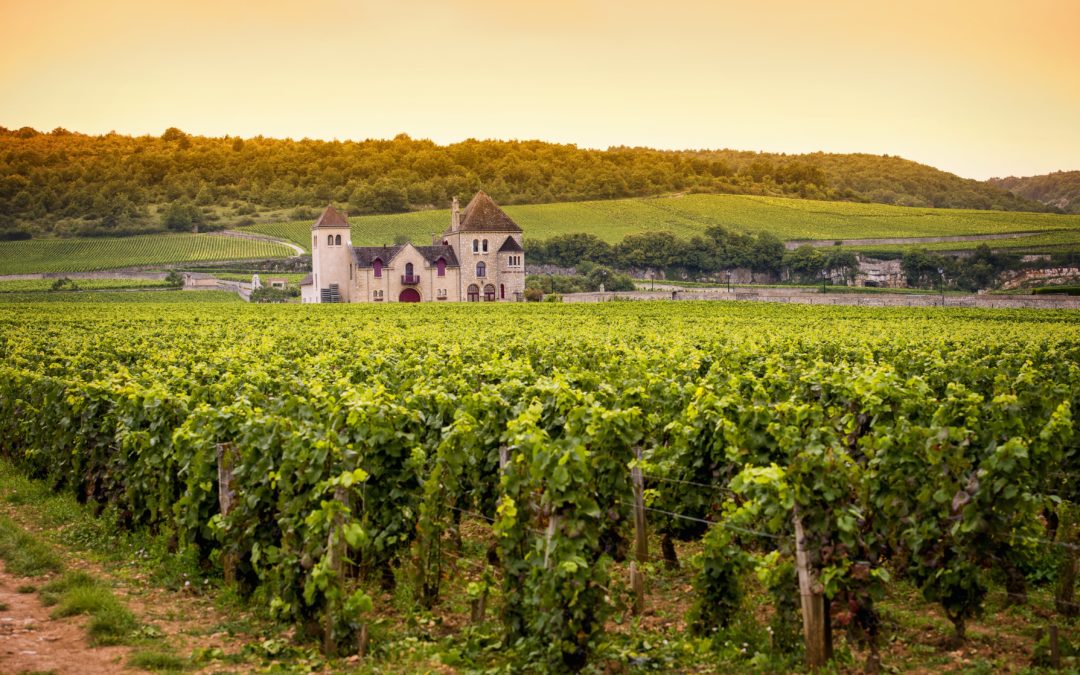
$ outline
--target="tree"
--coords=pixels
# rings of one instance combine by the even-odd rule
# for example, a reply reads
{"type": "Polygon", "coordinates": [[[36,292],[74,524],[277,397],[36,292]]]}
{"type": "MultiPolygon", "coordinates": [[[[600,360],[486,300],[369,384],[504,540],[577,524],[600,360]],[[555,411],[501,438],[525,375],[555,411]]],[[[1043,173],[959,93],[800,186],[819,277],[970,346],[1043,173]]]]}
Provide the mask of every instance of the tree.
{"type": "Polygon", "coordinates": [[[820,278],[822,272],[826,267],[826,258],[818,249],[808,244],[804,244],[792,251],[788,251],[785,255],[783,261],[784,266],[794,275],[804,282],[813,282],[820,278]]]}
{"type": "Polygon", "coordinates": [[[187,201],[173,202],[162,214],[161,221],[166,228],[176,231],[193,231],[197,233],[199,226],[205,223],[202,212],[199,208],[187,201]]]}

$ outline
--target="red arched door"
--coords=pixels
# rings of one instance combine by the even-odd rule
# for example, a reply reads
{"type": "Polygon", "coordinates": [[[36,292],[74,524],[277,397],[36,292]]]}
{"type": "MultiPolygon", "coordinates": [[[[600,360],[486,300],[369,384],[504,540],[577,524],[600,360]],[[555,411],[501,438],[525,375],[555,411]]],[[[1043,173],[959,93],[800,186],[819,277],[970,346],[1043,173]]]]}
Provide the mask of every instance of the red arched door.
{"type": "Polygon", "coordinates": [[[421,302],[421,297],[417,289],[407,288],[402,290],[399,296],[399,302],[421,302]]]}

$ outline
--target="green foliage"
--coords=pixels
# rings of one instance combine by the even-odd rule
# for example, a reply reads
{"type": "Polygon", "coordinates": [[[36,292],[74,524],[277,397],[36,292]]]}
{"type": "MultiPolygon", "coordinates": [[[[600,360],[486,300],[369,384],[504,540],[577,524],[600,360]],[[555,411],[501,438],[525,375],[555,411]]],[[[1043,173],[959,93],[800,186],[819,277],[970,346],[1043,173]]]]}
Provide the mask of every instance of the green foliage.
{"type": "MultiPolygon", "coordinates": [[[[346,648],[380,601],[371,586],[398,584],[397,597],[434,607],[451,570],[457,512],[490,519],[501,578],[498,606],[505,649],[548,670],[580,669],[605,648],[604,624],[619,606],[611,562],[624,555],[632,512],[630,469],[640,447],[652,528],[671,538],[702,540],[694,623],[722,655],[735,635],[765,633],[741,602],[752,572],[777,600],[773,657],[789,652],[794,519],[803,525],[810,566],[833,605],[833,620],[877,638],[876,604],[894,572],[909,578],[958,623],[987,609],[984,600],[990,566],[1031,567],[1037,540],[1048,538],[1045,508],[1077,499],[1076,405],[1080,402],[1080,332],[1072,312],[885,309],[690,303],[609,303],[598,306],[549,305],[336,307],[316,316],[296,307],[12,305],[0,318],[0,454],[45,483],[115,513],[117,527],[171,531],[194,565],[210,570],[234,560],[239,590],[309,637],[329,624],[334,642],[346,648]],[[233,509],[220,513],[217,447],[232,460],[233,509]]],[[[500,577],[485,567],[473,592],[500,577]]]]}
{"type": "Polygon", "coordinates": [[[184,201],[176,201],[169,204],[161,214],[161,222],[168,230],[183,232],[191,231],[198,232],[199,228],[205,225],[205,219],[201,209],[194,204],[184,201]]]}
{"type": "Polygon", "coordinates": [[[76,291],[80,289],[77,283],[69,278],[65,277],[54,280],[49,289],[51,291],[76,291]]]}
{"type": "Polygon", "coordinates": [[[1037,201],[1067,213],[1080,213],[1080,171],[1057,171],[1050,174],[1020,178],[1014,177],[989,179],[987,183],[1008,190],[1025,199],[1037,201]]]}
{"type": "MultiPolygon", "coordinates": [[[[254,207],[273,208],[320,207],[331,201],[348,202],[353,213],[392,213],[447,204],[454,195],[465,200],[481,187],[502,204],[519,204],[625,198],[688,192],[779,196],[933,207],[1038,211],[1046,207],[998,188],[894,157],[853,154],[788,155],[724,150],[674,152],[621,147],[600,151],[534,141],[466,141],[445,146],[401,136],[392,139],[355,142],[192,136],[172,127],[157,138],[118,135],[44,134],[28,129],[0,131],[0,212],[10,216],[0,224],[0,233],[26,228],[110,236],[159,229],[149,207],[185,203],[199,207],[231,208],[238,216],[254,207]]],[[[194,213],[162,217],[180,228],[194,213]]]]}

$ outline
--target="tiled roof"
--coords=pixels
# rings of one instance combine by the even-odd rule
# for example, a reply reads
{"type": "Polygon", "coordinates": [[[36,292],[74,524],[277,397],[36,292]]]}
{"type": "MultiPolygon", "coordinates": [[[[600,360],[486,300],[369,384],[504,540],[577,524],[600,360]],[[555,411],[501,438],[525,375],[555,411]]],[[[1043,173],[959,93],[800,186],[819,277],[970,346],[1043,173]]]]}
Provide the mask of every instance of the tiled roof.
{"type": "Polygon", "coordinates": [[[474,231],[479,232],[522,232],[521,228],[483,191],[479,191],[461,213],[461,223],[458,230],[464,232],[474,231]]]}
{"type": "Polygon", "coordinates": [[[523,249],[519,243],[512,237],[507,237],[506,241],[503,244],[498,251],[500,253],[509,252],[513,253],[518,252],[523,252],[523,249]]]}
{"type": "Polygon", "coordinates": [[[308,273],[301,281],[299,285],[301,286],[312,285],[313,283],[313,273],[308,273]]]}
{"type": "Polygon", "coordinates": [[[345,216],[330,205],[329,204],[314,224],[313,229],[324,227],[348,227],[348,223],[345,216]]]}
{"type": "MultiPolygon", "coordinates": [[[[395,246],[353,247],[355,261],[358,268],[365,268],[372,267],[373,261],[378,257],[386,266],[403,249],[405,245],[393,245],[395,246]]],[[[434,264],[440,256],[444,258],[448,267],[456,267],[460,265],[451,246],[441,245],[434,246],[420,246],[414,247],[430,264],[434,264]]]]}
{"type": "Polygon", "coordinates": [[[354,247],[353,249],[355,260],[358,267],[371,267],[373,262],[376,258],[380,259],[384,265],[388,264],[392,259],[403,247],[403,245],[388,246],[354,247]]]}
{"type": "Polygon", "coordinates": [[[436,245],[432,246],[420,246],[415,247],[430,264],[435,264],[437,260],[440,256],[444,258],[448,267],[458,267],[459,263],[452,247],[445,245],[436,245]]]}

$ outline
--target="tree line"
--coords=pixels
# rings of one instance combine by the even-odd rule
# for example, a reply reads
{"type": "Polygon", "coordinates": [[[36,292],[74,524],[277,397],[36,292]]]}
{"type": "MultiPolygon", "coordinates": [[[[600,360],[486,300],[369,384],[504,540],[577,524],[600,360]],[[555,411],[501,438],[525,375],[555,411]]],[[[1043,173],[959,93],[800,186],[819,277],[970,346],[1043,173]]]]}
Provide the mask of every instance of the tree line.
{"type": "Polygon", "coordinates": [[[390,213],[445,205],[454,197],[466,199],[481,188],[502,205],[636,197],[678,192],[734,193],[941,207],[1042,211],[1049,208],[1001,189],[896,157],[861,154],[786,154],[717,150],[667,151],[624,146],[598,150],[537,141],[469,140],[444,146],[402,134],[390,140],[336,141],[194,136],[172,127],[160,136],[85,135],[58,128],[46,134],[28,127],[12,130],[0,127],[0,238],[14,238],[43,235],[121,235],[152,231],[219,227],[244,223],[260,210],[310,208],[333,202],[347,204],[351,214],[390,213]]]}
{"type": "MultiPolygon", "coordinates": [[[[859,268],[859,255],[841,246],[818,247],[804,245],[789,251],[776,236],[769,233],[747,234],[733,233],[719,226],[707,228],[703,236],[681,239],[666,230],[630,235],[613,245],[590,233],[574,233],[526,242],[526,254],[529,265],[575,268],[581,279],[538,279],[533,285],[552,292],[576,292],[597,290],[604,281],[606,290],[629,290],[624,273],[662,272],[664,278],[723,281],[726,272],[739,268],[775,275],[776,279],[804,283],[819,283],[825,276],[831,284],[852,285],[859,268]]],[[[995,287],[1003,272],[1045,262],[1024,263],[1020,254],[994,251],[983,243],[971,255],[939,254],[916,248],[900,253],[901,267],[908,287],[933,289],[941,287],[969,291],[995,287]]],[[[1062,266],[1076,264],[1078,254],[1054,255],[1050,263],[1062,266]]],[[[897,253],[885,253],[885,257],[895,257],[897,253]]]]}
{"type": "Polygon", "coordinates": [[[720,226],[711,226],[700,236],[682,240],[669,231],[655,231],[629,235],[613,245],[589,233],[579,233],[556,236],[543,241],[527,241],[526,255],[530,265],[553,265],[566,268],[579,266],[583,261],[624,271],[663,271],[666,277],[696,279],[714,277],[719,273],[741,268],[763,273],[768,273],[808,282],[820,280],[823,270],[846,281],[853,280],[858,267],[857,255],[843,247],[816,248],[806,245],[788,252],[782,241],[771,233],[743,234],[731,232],[720,226]]]}

